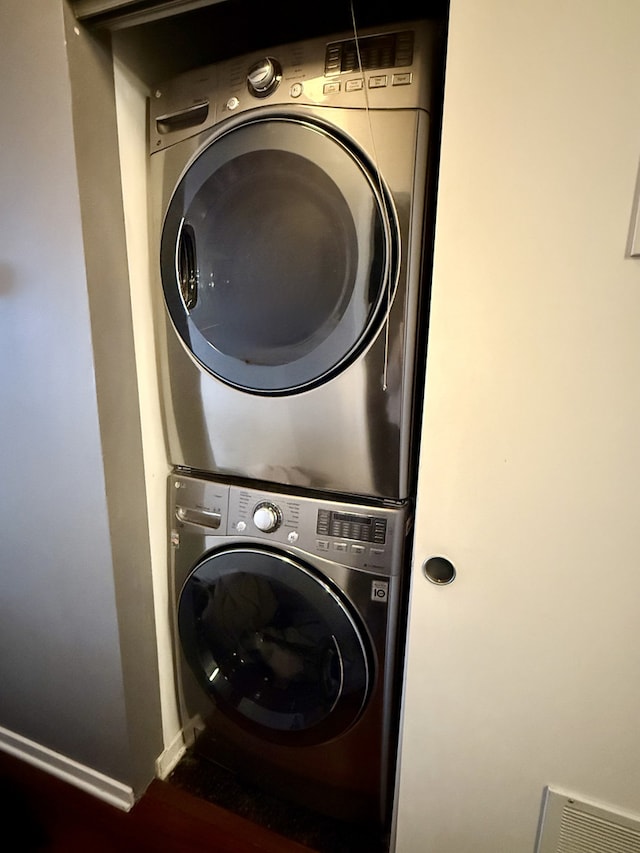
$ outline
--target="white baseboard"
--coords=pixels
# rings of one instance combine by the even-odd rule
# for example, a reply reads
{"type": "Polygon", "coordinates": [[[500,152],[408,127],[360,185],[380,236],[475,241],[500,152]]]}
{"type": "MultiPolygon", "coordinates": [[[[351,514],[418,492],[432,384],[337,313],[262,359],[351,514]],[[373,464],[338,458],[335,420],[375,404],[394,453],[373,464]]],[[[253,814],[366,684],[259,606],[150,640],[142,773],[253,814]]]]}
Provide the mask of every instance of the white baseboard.
{"type": "Polygon", "coordinates": [[[157,776],[162,780],[167,778],[182,758],[186,750],[187,746],[184,733],[180,730],[169,746],[165,748],[161,755],[157,758],[155,763],[157,776]]]}
{"type": "Polygon", "coordinates": [[[156,772],[158,777],[163,780],[167,778],[179,762],[187,750],[194,742],[198,733],[204,729],[204,724],[198,714],[188,721],[176,735],[172,742],[156,760],[156,772]]]}
{"type": "Polygon", "coordinates": [[[75,786],[124,811],[128,811],[133,807],[135,800],[132,788],[65,756],[0,726],[0,749],[66,782],[75,786]]]}

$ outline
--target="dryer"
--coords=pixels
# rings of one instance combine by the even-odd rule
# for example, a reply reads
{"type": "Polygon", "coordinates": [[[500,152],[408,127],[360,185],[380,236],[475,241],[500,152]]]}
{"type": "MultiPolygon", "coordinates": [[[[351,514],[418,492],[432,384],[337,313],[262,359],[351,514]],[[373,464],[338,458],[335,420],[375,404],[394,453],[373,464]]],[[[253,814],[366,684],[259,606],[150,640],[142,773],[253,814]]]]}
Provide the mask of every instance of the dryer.
{"type": "Polygon", "coordinates": [[[423,366],[416,361],[422,333],[421,297],[432,101],[439,31],[433,22],[415,22],[284,45],[188,72],[159,85],[150,99],[150,173],[155,289],[162,303],[158,323],[162,395],[170,464],[175,467],[350,495],[401,500],[412,494],[416,387],[423,366]]]}
{"type": "Polygon", "coordinates": [[[173,473],[169,479],[173,616],[180,715],[187,742],[196,737],[196,749],[243,778],[293,802],[341,819],[373,822],[383,827],[389,816],[389,801],[396,749],[401,631],[401,580],[410,516],[410,506],[364,505],[199,478],[173,473]]]}

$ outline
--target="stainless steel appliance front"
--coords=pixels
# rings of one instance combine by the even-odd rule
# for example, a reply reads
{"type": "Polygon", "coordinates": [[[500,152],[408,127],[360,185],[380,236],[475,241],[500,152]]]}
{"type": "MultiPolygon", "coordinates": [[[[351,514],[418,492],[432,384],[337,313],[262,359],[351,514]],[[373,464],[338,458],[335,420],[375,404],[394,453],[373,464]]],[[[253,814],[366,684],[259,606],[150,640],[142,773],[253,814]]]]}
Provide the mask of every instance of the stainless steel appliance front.
{"type": "Polygon", "coordinates": [[[393,770],[397,731],[398,659],[402,567],[405,556],[410,508],[321,500],[289,492],[276,492],[173,474],[169,479],[169,510],[172,550],[172,594],[180,707],[184,729],[199,733],[195,746],[215,761],[289,799],[342,818],[374,820],[383,824],[389,815],[390,778],[393,770]]]}
{"type": "Polygon", "coordinates": [[[164,293],[166,308],[158,322],[164,410],[170,462],[174,466],[352,495],[405,499],[411,492],[418,337],[435,28],[425,22],[361,33],[360,70],[351,33],[289,45],[191,72],[159,86],[151,101],[150,142],[153,201],[153,256],[158,258],[156,293],[164,293]]]}

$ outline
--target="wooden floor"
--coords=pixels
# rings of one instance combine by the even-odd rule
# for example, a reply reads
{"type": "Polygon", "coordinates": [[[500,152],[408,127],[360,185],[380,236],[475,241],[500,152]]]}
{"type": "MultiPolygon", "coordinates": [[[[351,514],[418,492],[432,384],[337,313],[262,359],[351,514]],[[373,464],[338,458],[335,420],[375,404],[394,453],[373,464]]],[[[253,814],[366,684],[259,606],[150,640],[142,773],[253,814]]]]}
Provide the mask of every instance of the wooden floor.
{"type": "Polygon", "coordinates": [[[165,782],[154,780],[144,795],[129,813],[125,813],[78,789],[7,754],[0,752],[0,815],[2,819],[2,849],[10,853],[126,853],[203,853],[309,853],[311,848],[295,842],[165,782]]]}

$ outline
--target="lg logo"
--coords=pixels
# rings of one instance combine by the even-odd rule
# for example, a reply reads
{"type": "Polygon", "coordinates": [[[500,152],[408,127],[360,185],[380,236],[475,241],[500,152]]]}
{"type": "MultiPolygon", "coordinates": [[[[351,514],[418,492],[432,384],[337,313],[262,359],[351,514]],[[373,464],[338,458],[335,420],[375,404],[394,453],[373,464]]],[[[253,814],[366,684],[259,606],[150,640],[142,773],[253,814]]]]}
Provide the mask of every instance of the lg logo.
{"type": "Polygon", "coordinates": [[[384,581],[372,581],[371,595],[371,599],[380,602],[386,602],[388,598],[388,582],[384,581]]]}

